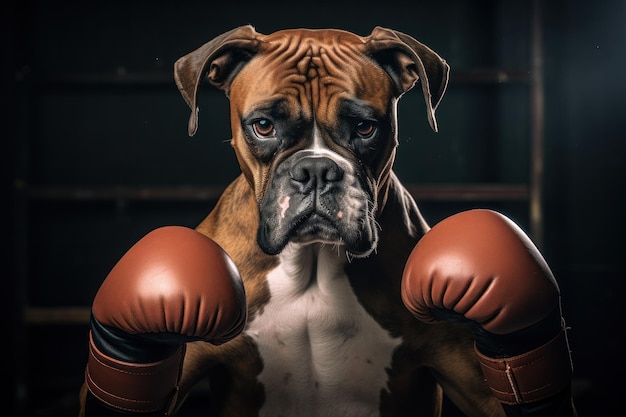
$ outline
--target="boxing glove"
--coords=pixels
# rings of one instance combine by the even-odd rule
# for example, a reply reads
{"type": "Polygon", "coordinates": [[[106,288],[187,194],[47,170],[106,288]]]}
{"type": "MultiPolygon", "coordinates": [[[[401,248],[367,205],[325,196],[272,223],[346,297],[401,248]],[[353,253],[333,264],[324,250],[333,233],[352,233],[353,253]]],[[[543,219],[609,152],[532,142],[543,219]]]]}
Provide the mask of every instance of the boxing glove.
{"type": "Polygon", "coordinates": [[[517,225],[502,214],[489,210],[475,209],[454,215],[433,226],[418,243],[408,258],[402,280],[401,294],[404,304],[415,317],[422,321],[431,323],[443,320],[458,320],[466,322],[472,329],[475,339],[475,348],[484,376],[494,395],[502,404],[508,415],[575,415],[569,396],[572,372],[571,358],[561,311],[559,287],[549,267],[533,243],[517,225]]]}
{"type": "Polygon", "coordinates": [[[176,403],[177,389],[186,342],[199,340],[218,345],[229,341],[242,331],[247,313],[244,288],[236,267],[222,248],[209,238],[192,229],[176,226],[165,226],[152,231],[136,243],[115,265],[102,284],[93,300],[88,361],[85,373],[85,380],[88,390],[85,415],[89,416],[107,414],[102,410],[108,410],[114,414],[137,413],[144,415],[168,415],[176,403]]]}

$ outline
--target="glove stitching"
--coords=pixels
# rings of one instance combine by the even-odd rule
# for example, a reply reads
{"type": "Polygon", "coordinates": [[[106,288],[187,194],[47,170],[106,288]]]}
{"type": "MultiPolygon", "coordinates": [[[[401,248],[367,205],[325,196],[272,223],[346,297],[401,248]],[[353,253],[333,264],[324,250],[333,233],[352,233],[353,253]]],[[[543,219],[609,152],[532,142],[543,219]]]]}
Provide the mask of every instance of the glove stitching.
{"type": "Polygon", "coordinates": [[[94,359],[100,364],[109,369],[115,371],[113,372],[123,373],[131,375],[142,376],[147,376],[158,375],[158,373],[152,372],[137,372],[139,371],[134,372],[130,370],[122,369],[117,368],[108,364],[108,363],[104,362],[97,357],[94,356],[94,359]]]}

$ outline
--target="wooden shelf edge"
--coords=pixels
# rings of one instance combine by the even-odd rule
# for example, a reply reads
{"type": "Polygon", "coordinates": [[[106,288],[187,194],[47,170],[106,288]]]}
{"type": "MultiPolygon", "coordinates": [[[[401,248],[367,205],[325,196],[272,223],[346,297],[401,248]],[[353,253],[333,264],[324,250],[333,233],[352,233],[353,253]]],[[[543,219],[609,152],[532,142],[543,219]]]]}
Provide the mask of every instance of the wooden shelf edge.
{"type": "Polygon", "coordinates": [[[21,189],[28,200],[65,201],[104,201],[127,200],[172,200],[197,201],[216,200],[224,192],[225,186],[187,186],[153,187],[113,186],[100,186],[96,187],[82,186],[26,186],[21,189]]]}
{"type": "Polygon", "coordinates": [[[510,69],[486,68],[480,69],[469,69],[454,71],[450,73],[450,82],[460,84],[494,84],[517,83],[530,83],[530,73],[528,70],[510,69]]]}
{"type": "Polygon", "coordinates": [[[90,307],[26,307],[23,312],[24,323],[32,325],[69,324],[88,324],[90,319],[90,307]]]}
{"type": "Polygon", "coordinates": [[[173,73],[163,73],[145,72],[129,73],[122,70],[117,72],[105,73],[64,73],[50,74],[33,78],[33,82],[38,86],[43,87],[59,88],[76,87],[109,87],[113,86],[128,87],[176,87],[173,73]]]}
{"type": "Polygon", "coordinates": [[[419,201],[429,200],[436,201],[527,201],[530,195],[529,187],[524,184],[472,184],[468,185],[464,184],[426,185],[414,185],[410,184],[406,186],[413,197],[419,201]]]}

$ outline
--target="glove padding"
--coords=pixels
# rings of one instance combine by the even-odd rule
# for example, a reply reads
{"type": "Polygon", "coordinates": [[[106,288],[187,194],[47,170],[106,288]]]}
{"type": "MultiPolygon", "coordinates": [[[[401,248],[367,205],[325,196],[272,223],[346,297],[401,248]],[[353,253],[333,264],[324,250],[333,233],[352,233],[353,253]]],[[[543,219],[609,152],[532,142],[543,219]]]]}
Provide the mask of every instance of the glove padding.
{"type": "Polygon", "coordinates": [[[418,243],[408,258],[402,279],[402,300],[416,318],[428,323],[444,320],[462,320],[469,324],[475,335],[476,349],[483,372],[495,396],[505,404],[520,404],[542,400],[564,390],[571,383],[571,362],[561,314],[559,287],[547,264],[535,246],[519,227],[505,216],[490,210],[470,210],[450,217],[435,225],[418,243]]]}
{"type": "Polygon", "coordinates": [[[241,332],[246,322],[247,312],[244,287],[236,267],[222,248],[209,238],[192,229],[176,226],[168,226],[154,230],[139,241],[123,256],[111,271],[96,294],[92,307],[89,360],[86,371],[86,382],[91,394],[108,407],[127,412],[149,412],[166,411],[175,404],[179,376],[186,342],[201,340],[217,345],[229,341],[241,332]]]}

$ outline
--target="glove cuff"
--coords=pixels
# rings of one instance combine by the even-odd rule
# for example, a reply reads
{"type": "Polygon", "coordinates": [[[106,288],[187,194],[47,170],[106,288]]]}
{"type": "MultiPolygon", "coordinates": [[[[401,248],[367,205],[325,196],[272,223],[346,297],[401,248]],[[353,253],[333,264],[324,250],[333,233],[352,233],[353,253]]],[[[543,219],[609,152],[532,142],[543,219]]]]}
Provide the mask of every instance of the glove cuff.
{"type": "Polygon", "coordinates": [[[475,345],[475,351],[487,383],[495,397],[503,404],[525,404],[546,399],[561,392],[571,383],[572,371],[572,362],[566,332],[563,328],[551,341],[531,351],[512,357],[495,359],[484,355],[475,345]]]}
{"type": "Polygon", "coordinates": [[[178,391],[178,382],[182,366],[185,348],[184,344],[179,347],[172,356],[160,361],[140,364],[121,361],[106,355],[97,348],[90,332],[89,355],[85,375],[85,379],[90,392],[101,402],[115,409],[133,413],[145,413],[163,411],[169,415],[176,403],[178,391]]]}

